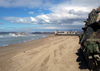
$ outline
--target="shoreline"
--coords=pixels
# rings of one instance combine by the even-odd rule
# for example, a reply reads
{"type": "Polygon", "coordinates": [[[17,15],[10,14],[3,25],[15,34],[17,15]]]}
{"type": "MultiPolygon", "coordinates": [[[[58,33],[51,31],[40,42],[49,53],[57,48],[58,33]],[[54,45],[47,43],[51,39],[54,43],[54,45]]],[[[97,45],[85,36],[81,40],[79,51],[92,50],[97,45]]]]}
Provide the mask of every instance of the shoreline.
{"type": "MultiPolygon", "coordinates": [[[[37,38],[28,40],[21,42],[14,43],[10,44],[1,45],[0,48],[2,47],[11,45],[16,44],[27,42],[32,41],[43,38],[48,37],[52,35],[55,35],[53,34],[38,34],[39,35],[46,35],[48,36],[37,38]]],[[[37,35],[37,34],[36,34],[36,35],[37,35]]]]}
{"type": "MultiPolygon", "coordinates": [[[[4,54],[4,56],[10,53],[15,53],[10,55],[12,57],[19,53],[24,52],[36,47],[44,45],[43,44],[43,43],[39,41],[45,40],[45,39],[53,36],[55,35],[49,35],[48,37],[44,37],[39,39],[32,40],[30,41],[24,42],[13,44],[12,44],[5,46],[1,46],[0,49],[0,57],[3,56],[4,54]],[[36,42],[39,42],[39,45],[37,45],[38,43],[36,42]],[[24,46],[25,46],[25,47],[24,48],[24,46]],[[32,46],[33,46],[33,47],[32,48],[32,46]],[[27,47],[28,47],[28,48],[27,49],[27,47]]],[[[0,62],[1,64],[3,60],[4,61],[10,58],[8,55],[7,57],[5,57],[2,59],[0,58],[0,62]]]]}
{"type": "MultiPolygon", "coordinates": [[[[0,45],[0,49],[2,47],[6,47],[12,45],[22,44],[25,43],[35,41],[41,39],[48,38],[49,37],[56,36],[53,34],[48,34],[48,36],[40,38],[36,39],[38,38],[30,40],[21,42],[10,44],[5,45],[1,46],[0,45]]],[[[40,34],[43,35],[47,35],[45,34],[40,34]]]]}

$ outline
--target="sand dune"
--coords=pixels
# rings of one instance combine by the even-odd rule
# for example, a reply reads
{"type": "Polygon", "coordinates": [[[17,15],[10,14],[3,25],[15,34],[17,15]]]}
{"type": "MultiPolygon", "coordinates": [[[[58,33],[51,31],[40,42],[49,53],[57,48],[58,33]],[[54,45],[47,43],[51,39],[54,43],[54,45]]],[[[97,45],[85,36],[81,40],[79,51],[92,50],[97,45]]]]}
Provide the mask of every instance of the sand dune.
{"type": "Polygon", "coordinates": [[[48,37],[32,41],[16,44],[11,45],[3,47],[0,47],[0,71],[84,71],[79,68],[79,62],[76,61],[78,57],[76,54],[78,49],[80,48],[80,45],[78,44],[79,40],[78,36],[52,36],[48,37]]]}

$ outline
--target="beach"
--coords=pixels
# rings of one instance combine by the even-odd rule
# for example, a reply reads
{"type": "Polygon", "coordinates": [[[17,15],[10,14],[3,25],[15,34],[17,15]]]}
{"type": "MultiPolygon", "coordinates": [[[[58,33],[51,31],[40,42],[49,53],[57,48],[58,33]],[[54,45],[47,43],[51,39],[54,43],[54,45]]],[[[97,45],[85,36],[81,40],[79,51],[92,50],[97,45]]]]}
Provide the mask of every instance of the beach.
{"type": "Polygon", "coordinates": [[[51,36],[39,39],[26,42],[14,44],[6,46],[4,46],[0,47],[0,71],[88,71],[88,69],[85,69],[83,66],[83,70],[81,67],[80,69],[80,61],[78,61],[79,56],[77,55],[79,48],[80,50],[79,40],[78,36],[61,36],[49,35],[51,36]]]}

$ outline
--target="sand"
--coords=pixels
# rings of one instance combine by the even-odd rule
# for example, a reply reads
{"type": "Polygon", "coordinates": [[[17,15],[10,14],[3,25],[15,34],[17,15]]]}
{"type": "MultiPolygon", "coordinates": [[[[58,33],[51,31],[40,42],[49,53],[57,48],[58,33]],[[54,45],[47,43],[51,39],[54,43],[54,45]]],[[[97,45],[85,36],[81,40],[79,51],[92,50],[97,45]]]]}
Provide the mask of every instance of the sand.
{"type": "Polygon", "coordinates": [[[89,71],[83,67],[84,68],[79,68],[81,67],[80,64],[80,59],[78,62],[79,57],[78,52],[79,47],[80,49],[79,40],[78,36],[55,36],[53,35],[45,38],[44,38],[31,41],[22,43],[14,44],[8,46],[0,47],[0,71],[89,71]]]}

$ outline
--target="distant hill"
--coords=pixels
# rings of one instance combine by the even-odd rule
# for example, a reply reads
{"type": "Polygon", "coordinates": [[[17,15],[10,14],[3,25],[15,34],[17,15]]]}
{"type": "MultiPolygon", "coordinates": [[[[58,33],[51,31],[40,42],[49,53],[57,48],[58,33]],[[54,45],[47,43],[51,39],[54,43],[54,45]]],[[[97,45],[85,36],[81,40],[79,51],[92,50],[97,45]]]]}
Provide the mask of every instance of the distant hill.
{"type": "Polygon", "coordinates": [[[55,34],[55,32],[32,32],[32,34],[55,34]]]}

